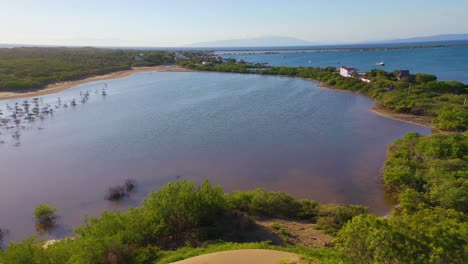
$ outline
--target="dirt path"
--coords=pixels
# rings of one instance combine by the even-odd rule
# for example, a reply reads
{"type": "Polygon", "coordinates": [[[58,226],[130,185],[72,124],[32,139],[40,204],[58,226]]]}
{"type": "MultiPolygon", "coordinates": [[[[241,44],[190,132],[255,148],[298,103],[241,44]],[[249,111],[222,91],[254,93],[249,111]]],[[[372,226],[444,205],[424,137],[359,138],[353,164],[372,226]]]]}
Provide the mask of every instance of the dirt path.
{"type": "Polygon", "coordinates": [[[258,249],[247,249],[243,250],[238,250],[226,251],[208,254],[190,258],[185,260],[179,261],[173,263],[182,264],[228,264],[250,264],[248,263],[257,264],[269,264],[288,263],[292,264],[295,263],[299,263],[299,258],[297,254],[279,251],[258,249]]]}

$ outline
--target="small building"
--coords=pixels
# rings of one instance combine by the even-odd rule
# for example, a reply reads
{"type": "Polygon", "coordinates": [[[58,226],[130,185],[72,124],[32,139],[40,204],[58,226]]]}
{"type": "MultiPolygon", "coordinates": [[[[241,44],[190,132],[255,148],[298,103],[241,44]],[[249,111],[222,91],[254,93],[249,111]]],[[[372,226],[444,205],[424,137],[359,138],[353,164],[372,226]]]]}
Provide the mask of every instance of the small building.
{"type": "Polygon", "coordinates": [[[203,60],[202,65],[212,65],[213,63],[208,61],[204,61],[203,60]]]}
{"type": "Polygon", "coordinates": [[[248,63],[242,59],[238,61],[237,60],[237,64],[243,64],[244,65],[248,63]]]}
{"type": "Polygon", "coordinates": [[[340,69],[340,75],[344,77],[352,77],[354,73],[357,73],[359,69],[353,68],[342,66],[340,69]]]}
{"type": "Polygon", "coordinates": [[[410,70],[402,70],[398,72],[396,76],[398,80],[400,80],[404,78],[410,78],[411,76],[410,72],[408,71],[410,70]]]}

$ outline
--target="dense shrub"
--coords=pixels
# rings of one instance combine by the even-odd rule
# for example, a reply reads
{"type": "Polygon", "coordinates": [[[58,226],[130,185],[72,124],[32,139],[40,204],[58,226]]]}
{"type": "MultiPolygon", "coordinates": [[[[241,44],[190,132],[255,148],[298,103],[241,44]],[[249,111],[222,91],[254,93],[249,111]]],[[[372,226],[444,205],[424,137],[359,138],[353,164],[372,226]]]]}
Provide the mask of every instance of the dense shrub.
{"type": "Polygon", "coordinates": [[[341,252],[351,258],[354,263],[466,263],[468,256],[465,251],[465,247],[468,240],[466,218],[463,214],[451,209],[436,208],[421,210],[412,215],[402,218],[395,216],[385,219],[370,215],[363,215],[355,218],[339,231],[335,244],[341,252]]]}

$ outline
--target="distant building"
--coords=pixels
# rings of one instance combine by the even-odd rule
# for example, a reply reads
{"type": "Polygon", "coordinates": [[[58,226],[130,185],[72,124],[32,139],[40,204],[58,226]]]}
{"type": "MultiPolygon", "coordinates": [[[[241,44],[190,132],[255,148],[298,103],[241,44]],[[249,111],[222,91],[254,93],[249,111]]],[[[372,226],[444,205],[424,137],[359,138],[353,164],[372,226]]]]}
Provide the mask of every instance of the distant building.
{"type": "Polygon", "coordinates": [[[237,64],[247,64],[247,62],[242,59],[238,61],[237,60],[237,64]]]}
{"type": "Polygon", "coordinates": [[[340,69],[340,75],[344,77],[353,77],[351,76],[355,73],[357,73],[358,69],[354,68],[351,68],[343,66],[340,69]]]}
{"type": "Polygon", "coordinates": [[[410,70],[402,70],[398,72],[396,77],[397,77],[398,80],[400,80],[404,78],[410,78],[411,76],[411,75],[409,71],[410,70]]]}
{"type": "Polygon", "coordinates": [[[213,63],[208,61],[204,61],[203,60],[202,65],[212,65],[213,63]]]}

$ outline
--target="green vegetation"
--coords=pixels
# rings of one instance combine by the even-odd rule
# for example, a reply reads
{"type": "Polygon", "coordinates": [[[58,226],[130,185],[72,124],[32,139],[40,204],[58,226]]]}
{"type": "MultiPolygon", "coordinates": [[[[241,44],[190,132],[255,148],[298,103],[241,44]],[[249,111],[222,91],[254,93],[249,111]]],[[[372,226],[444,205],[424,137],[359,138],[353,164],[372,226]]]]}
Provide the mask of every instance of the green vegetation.
{"type": "MultiPolygon", "coordinates": [[[[279,216],[286,218],[315,220],[324,216],[319,215],[321,209],[315,209],[316,202],[308,200],[297,200],[283,193],[266,191],[259,189],[249,192],[239,192],[232,194],[223,193],[222,188],[206,182],[197,187],[191,182],[181,181],[174,183],[170,183],[158,191],[152,193],[140,207],[132,208],[126,212],[104,212],[100,218],[87,219],[86,224],[75,229],[78,235],[75,239],[66,239],[44,248],[32,238],[19,243],[11,243],[5,252],[0,255],[0,263],[35,263],[114,263],[159,263],[165,259],[180,254],[190,255],[207,252],[203,249],[183,249],[188,246],[193,247],[216,241],[246,242],[245,234],[255,226],[250,218],[258,216],[276,216],[274,210],[281,212],[279,216]]],[[[353,206],[331,206],[327,210],[326,217],[338,217],[332,222],[344,224],[343,215],[334,211],[353,206]]],[[[223,244],[225,248],[248,247],[250,245],[223,244]]],[[[362,212],[358,209],[355,215],[346,215],[349,219],[362,212]]],[[[331,252],[331,257],[337,257],[339,253],[331,252]]],[[[281,232],[288,236],[287,230],[281,232]]],[[[326,204],[318,207],[328,207],[326,204]]]]}
{"type": "Polygon", "coordinates": [[[36,220],[40,223],[51,222],[55,217],[55,213],[57,209],[51,205],[47,204],[39,204],[34,210],[34,216],[36,220]]]}
{"type": "Polygon", "coordinates": [[[301,67],[270,67],[258,65],[237,64],[233,62],[226,64],[220,64],[213,58],[207,58],[191,57],[191,60],[179,61],[179,65],[199,70],[209,71],[262,74],[267,75],[279,75],[317,80],[328,86],[338,89],[362,93],[374,99],[376,103],[389,110],[394,112],[428,116],[433,117],[433,124],[442,130],[463,131],[468,130],[468,104],[464,105],[465,99],[468,95],[468,85],[454,81],[437,81],[436,76],[425,74],[414,74],[409,78],[397,79],[398,72],[387,72],[375,69],[369,72],[364,76],[372,82],[366,83],[356,78],[347,78],[340,76],[336,68],[332,67],[321,68],[301,67]],[[212,62],[212,65],[200,65],[201,60],[212,62]]]}
{"type": "Polygon", "coordinates": [[[434,207],[441,207],[445,209],[453,209],[463,213],[468,212],[468,172],[468,134],[435,134],[423,137],[415,133],[411,133],[396,141],[389,148],[389,154],[384,175],[384,180],[388,188],[396,192],[401,206],[398,213],[411,214],[419,210],[434,207]]]}
{"type": "Polygon", "coordinates": [[[163,51],[145,51],[129,50],[86,48],[8,48],[0,49],[0,91],[18,91],[43,88],[48,84],[64,81],[76,80],[96,75],[102,75],[112,72],[130,69],[131,67],[160,65],[166,63],[173,63],[174,59],[171,53],[163,51]],[[136,62],[134,57],[143,52],[144,57],[143,61],[136,62]]]}

